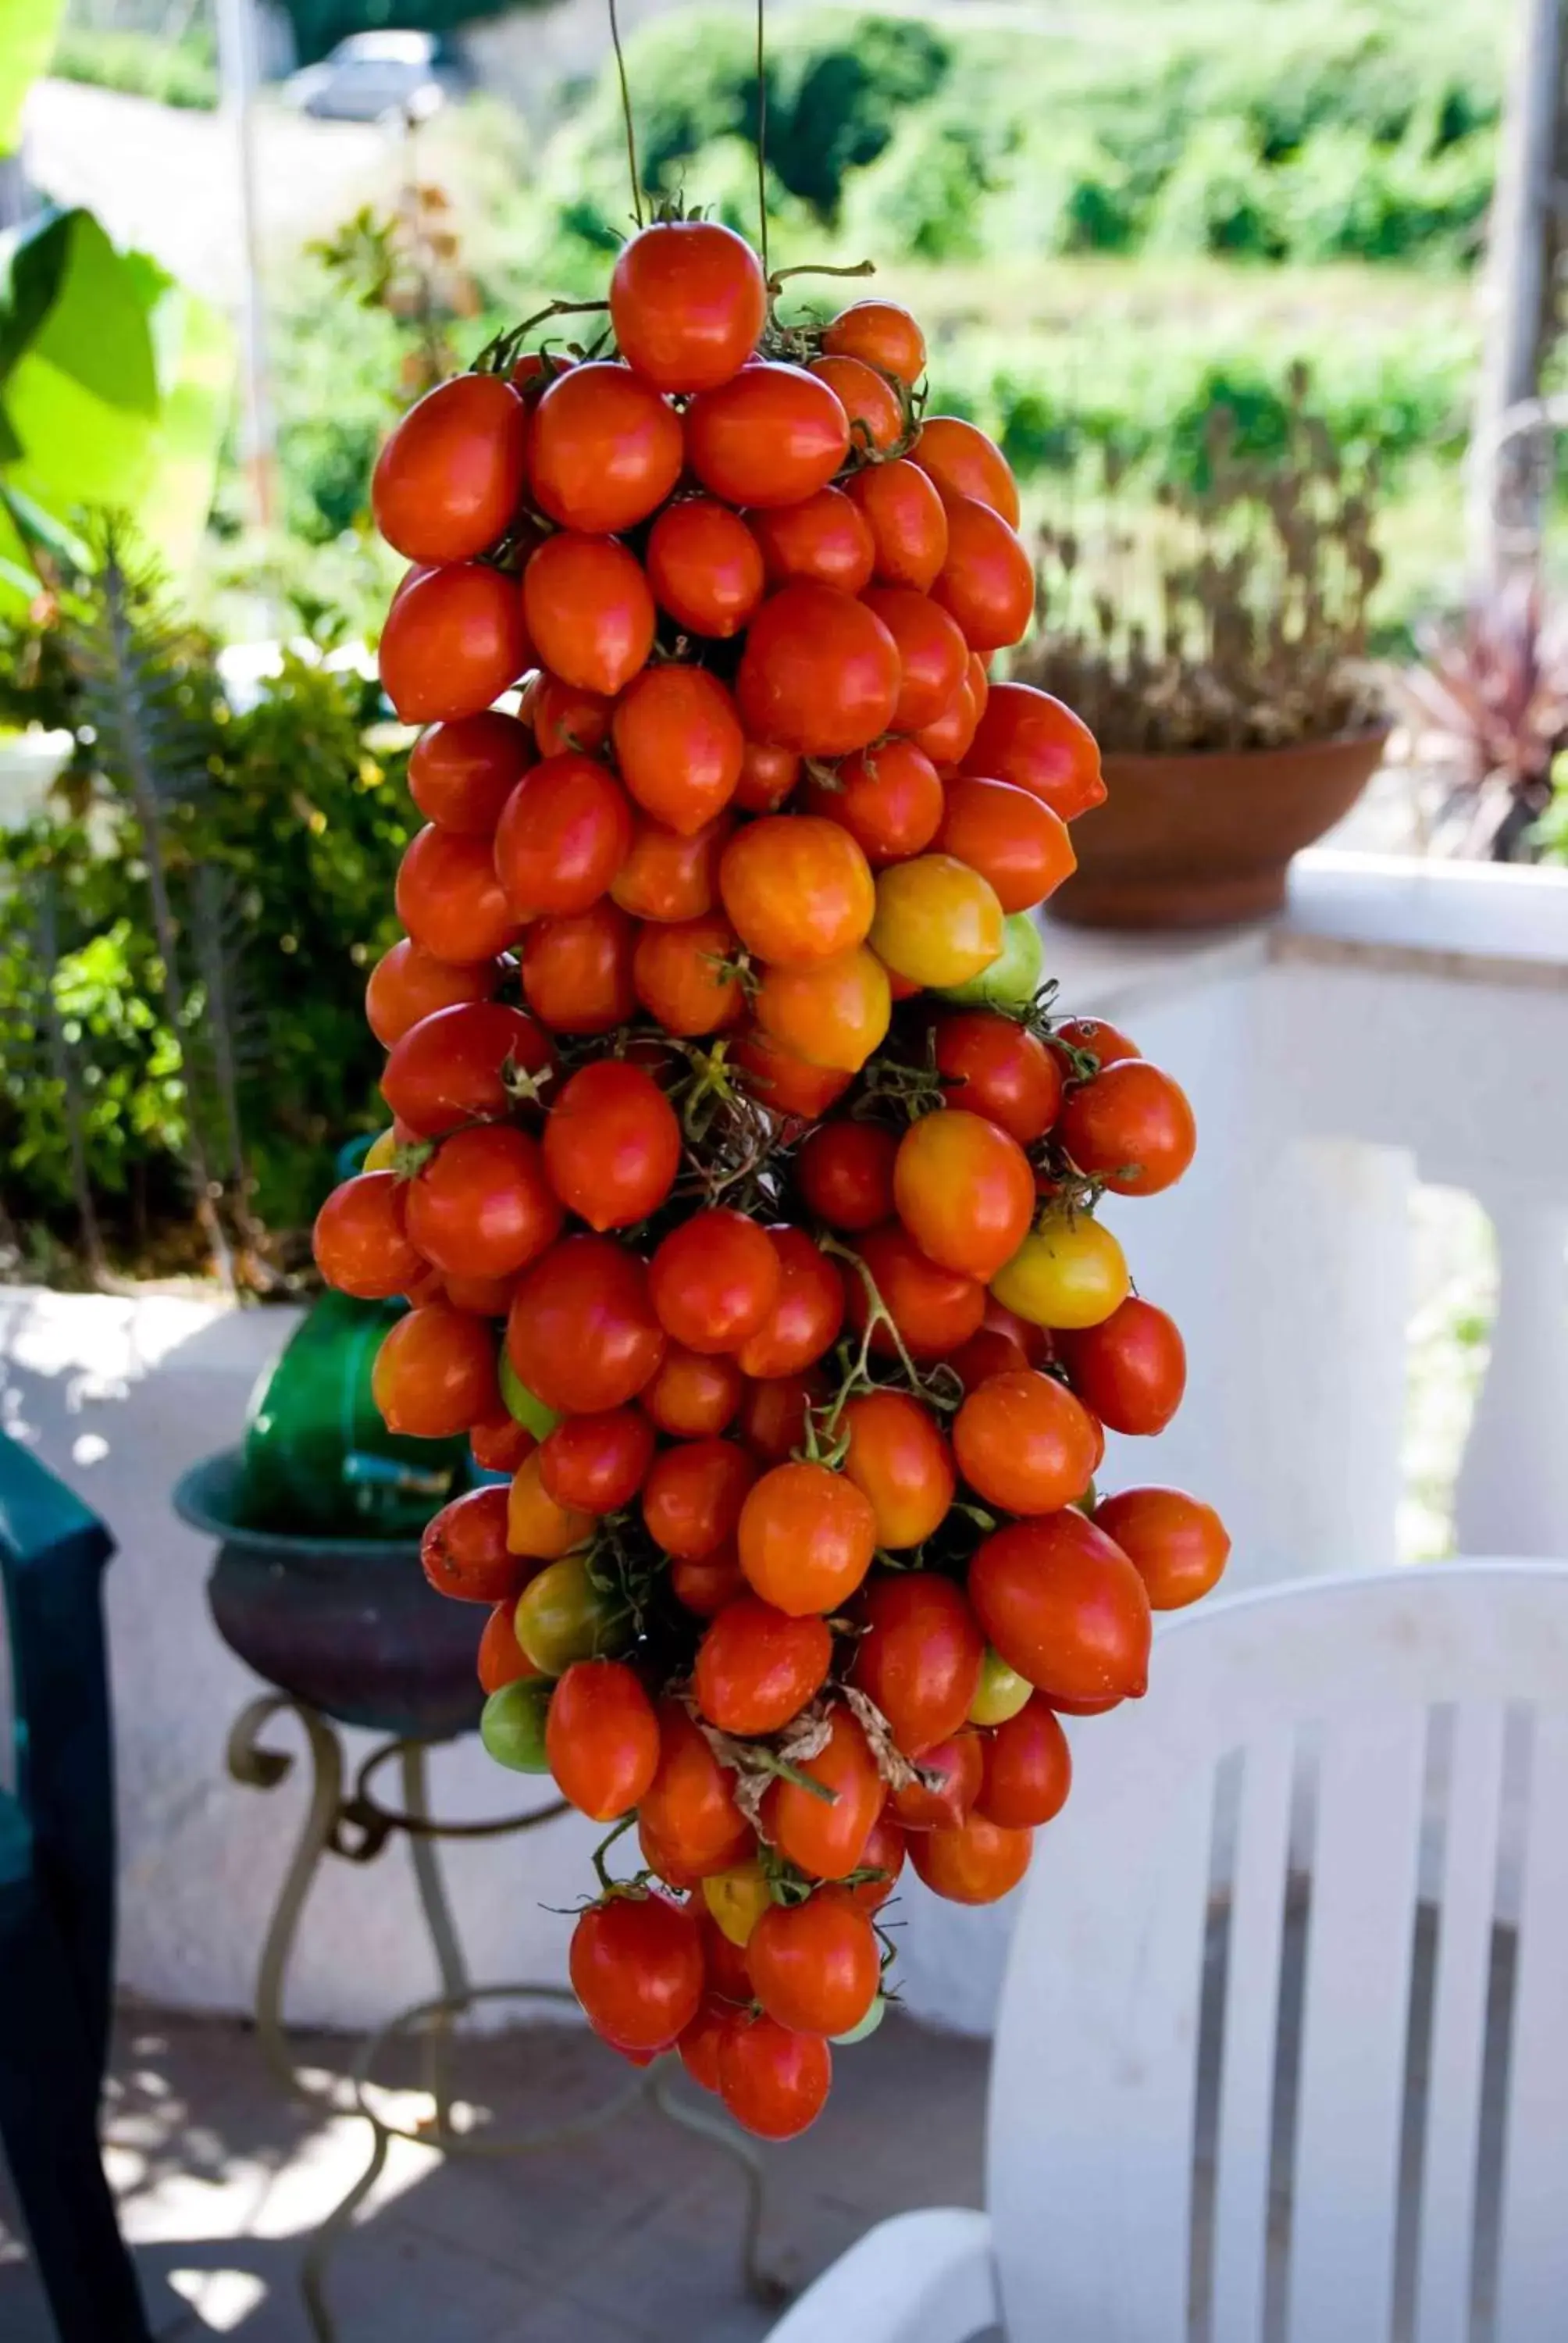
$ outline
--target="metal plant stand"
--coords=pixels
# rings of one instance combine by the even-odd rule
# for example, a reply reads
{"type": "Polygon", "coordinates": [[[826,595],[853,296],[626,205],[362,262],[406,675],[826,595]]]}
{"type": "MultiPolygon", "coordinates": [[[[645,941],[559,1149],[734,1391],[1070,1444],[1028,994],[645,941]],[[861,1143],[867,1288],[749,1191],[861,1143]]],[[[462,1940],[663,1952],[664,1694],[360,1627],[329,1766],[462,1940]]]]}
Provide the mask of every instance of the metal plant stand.
{"type": "Polygon", "coordinates": [[[437,1996],[398,2012],[365,2038],[350,2076],[354,2108],[372,2128],[365,2171],[312,2236],[302,2262],[301,2291],[316,2343],[337,2343],[325,2288],[329,2259],[385,2164],[391,2140],[403,2137],[455,2155],[494,2157],[529,2154],[590,2136],[647,2099],[665,2117],[723,2149],[743,2170],[747,2197],[741,2251],[744,2280],[756,2298],[775,2303],[787,2292],[758,2259],[764,2169],[755,2147],[728,2122],[683,2098],[673,2087],[680,2062],[663,2056],[597,2107],[570,2121],[517,2135],[491,2137],[454,2129],[449,2062],[453,2021],[482,2003],[508,2000],[575,2004],[567,1988],[535,1984],[471,1984],[441,1875],[437,1841],[498,1837],[541,1827],[568,1810],[561,1800],[528,1814],[488,1822],[445,1823],[430,1815],[427,1757],[436,1740],[406,1736],[386,1740],[360,1765],[347,1795],[345,1755],[338,1729],[321,1711],[285,1693],[272,1693],[247,1704],[230,1731],[226,1753],[229,1772],[241,1785],[270,1791],[290,1775],[295,1759],[262,1740],[273,1719],[291,1713],[306,1738],[311,1764],[310,1805],[267,1929],[257,1976],[256,2022],[263,2056],[283,2089],[313,2107],[340,2106],[330,2092],[306,2082],[296,2063],[282,2015],[289,1966],[299,1922],[319,1865],[330,1855],[361,1865],[375,1861],[398,1832],[407,1837],[418,1895],[443,1989],[437,1996]],[[416,2028],[421,2036],[431,2116],[409,2126],[390,2122],[370,2101],[375,2067],[387,2044],[416,2028]],[[384,1806],[373,1793],[374,1777],[396,1759],[401,1778],[402,1807],[384,1806]]]}

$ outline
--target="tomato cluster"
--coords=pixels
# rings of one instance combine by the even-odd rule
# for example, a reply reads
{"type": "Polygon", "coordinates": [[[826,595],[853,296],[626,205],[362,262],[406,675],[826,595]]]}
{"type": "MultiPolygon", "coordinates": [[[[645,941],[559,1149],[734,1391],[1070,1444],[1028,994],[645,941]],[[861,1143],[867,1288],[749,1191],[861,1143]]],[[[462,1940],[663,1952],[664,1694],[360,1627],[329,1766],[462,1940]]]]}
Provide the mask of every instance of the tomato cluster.
{"type": "Polygon", "coordinates": [[[834,2043],[870,2031],[884,2006],[888,1957],[877,1916],[907,1861],[937,1895],[982,1904],[1013,1887],[1070,1785],[1065,1715],[1093,1715],[1144,1690],[1152,1610],[1193,1601],[1219,1577],[1229,1541],[1210,1507],[1169,1488],[1095,1493],[1104,1432],[1156,1433],[1180,1403],[1186,1367],[1175,1324],[1132,1288],[1100,1196],[1156,1193],[1186,1170],[1195,1135],[1181,1090],[1108,1023],[1050,1018],[1033,910],[1073,869],[1068,823],[1103,795],[1092,737],[1047,694],[988,675],[1032,615],[1015,488],[1000,451],[967,422],[923,413],[924,341],[906,310],[861,300],[824,326],[785,325],[750,247],[713,223],[661,218],[625,246],[610,286],[608,353],[566,357],[505,346],[405,417],[377,467],[376,516],[412,566],[387,618],[381,675],[398,714],[420,724],[409,786],[428,823],[407,850],[396,896],[406,935],[374,970],[367,996],[393,1125],[317,1222],[321,1272],[351,1294],[407,1297],[375,1365],[377,1403],[399,1433],[468,1436],[486,1480],[436,1514],[423,1567],[443,1594],[491,1606],[479,1653],[486,1745],[503,1765],[548,1773],[585,1815],[638,1835],[641,1870],[602,1891],[575,1925],[571,1978],[597,2030],[636,2062],[672,2048],[747,2127],[779,2138],[804,2128],[827,2097],[834,2043]]]}

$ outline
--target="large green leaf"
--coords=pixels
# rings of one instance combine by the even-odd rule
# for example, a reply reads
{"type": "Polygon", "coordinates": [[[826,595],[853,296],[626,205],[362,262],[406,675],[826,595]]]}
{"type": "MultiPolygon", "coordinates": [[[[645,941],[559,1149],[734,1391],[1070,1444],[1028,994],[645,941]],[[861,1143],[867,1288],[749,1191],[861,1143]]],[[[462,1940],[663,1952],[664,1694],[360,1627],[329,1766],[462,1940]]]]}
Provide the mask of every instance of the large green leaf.
{"type": "MultiPolygon", "coordinates": [[[[210,501],[233,369],[231,337],[225,318],[143,255],[119,252],[91,213],[78,210],[52,214],[0,244],[0,486],[59,524],[93,507],[128,510],[172,571],[185,568],[195,552],[210,501]]],[[[17,594],[16,570],[29,576],[25,546],[9,514],[0,511],[0,598],[17,594]]]]}
{"type": "Polygon", "coordinates": [[[22,108],[32,82],[45,70],[55,46],[65,0],[0,0],[0,155],[11,155],[19,146],[22,108]]]}

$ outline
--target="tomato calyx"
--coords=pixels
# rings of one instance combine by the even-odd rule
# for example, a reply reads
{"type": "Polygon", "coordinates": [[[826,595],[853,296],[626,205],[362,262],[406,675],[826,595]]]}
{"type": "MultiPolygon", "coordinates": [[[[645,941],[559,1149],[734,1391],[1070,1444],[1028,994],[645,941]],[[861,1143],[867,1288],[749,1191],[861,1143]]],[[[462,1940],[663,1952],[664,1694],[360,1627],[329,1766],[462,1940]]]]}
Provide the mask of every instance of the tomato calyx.
{"type": "MultiPolygon", "coordinates": [[[[495,337],[477,355],[468,371],[478,373],[509,374],[522,355],[528,335],[539,325],[560,316],[608,312],[608,300],[576,300],[556,298],[528,317],[495,337]]],[[[550,364],[546,348],[539,351],[548,370],[550,364]]]]}

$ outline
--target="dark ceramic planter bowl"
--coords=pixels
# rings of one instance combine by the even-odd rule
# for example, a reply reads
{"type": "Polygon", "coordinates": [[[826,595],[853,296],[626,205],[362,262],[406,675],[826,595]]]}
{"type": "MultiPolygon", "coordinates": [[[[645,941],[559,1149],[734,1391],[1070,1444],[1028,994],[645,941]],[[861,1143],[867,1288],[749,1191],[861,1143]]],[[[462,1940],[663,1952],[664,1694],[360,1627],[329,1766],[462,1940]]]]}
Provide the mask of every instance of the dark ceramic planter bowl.
{"type": "Polygon", "coordinates": [[[1105,755],[1106,801],[1072,823],[1078,869],[1050,903],[1050,916],[1071,924],[1120,929],[1172,929],[1227,925],[1263,917],[1282,907],[1292,855],[1322,837],[1352,809],[1380,764],[1389,729],[1382,727],[1284,749],[1161,755],[1105,755]]]}
{"type": "Polygon", "coordinates": [[[212,1614],[225,1643],[266,1681],[343,1724],[401,1736],[450,1737],[476,1728],[483,1700],[474,1670],[486,1609],[437,1595],[422,1574],[417,1543],[291,1535],[252,1528],[242,1520],[242,1453],[237,1448],[216,1454],[183,1475],[173,1500],[183,1521],[219,1541],[206,1590],[212,1614]]]}

